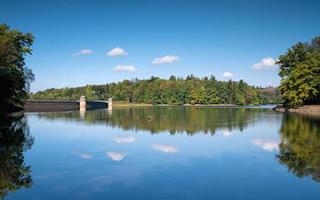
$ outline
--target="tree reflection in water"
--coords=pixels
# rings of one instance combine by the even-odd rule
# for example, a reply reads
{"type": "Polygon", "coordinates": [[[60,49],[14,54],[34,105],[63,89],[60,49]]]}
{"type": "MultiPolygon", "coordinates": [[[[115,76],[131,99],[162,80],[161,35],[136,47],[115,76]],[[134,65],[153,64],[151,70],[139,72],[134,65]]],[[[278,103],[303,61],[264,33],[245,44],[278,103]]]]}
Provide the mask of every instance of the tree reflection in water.
{"type": "Polygon", "coordinates": [[[37,116],[54,120],[60,119],[74,121],[83,121],[89,124],[105,124],[109,126],[122,128],[126,130],[143,130],[148,131],[152,134],[167,131],[173,134],[184,132],[190,135],[197,133],[207,133],[214,134],[218,129],[222,129],[226,131],[235,129],[239,129],[241,131],[249,125],[255,123],[260,120],[269,120],[272,118],[265,118],[264,115],[271,111],[267,109],[233,108],[200,108],[194,107],[188,108],[176,106],[166,107],[122,108],[113,109],[112,113],[104,111],[88,111],[85,113],[74,112],[56,113],[44,113],[37,116]]]}
{"type": "MultiPolygon", "coordinates": [[[[193,135],[197,133],[209,133],[214,135],[217,130],[230,131],[236,129],[241,131],[248,127],[260,122],[267,122],[271,126],[274,122],[277,126],[281,119],[279,152],[277,158],[281,164],[288,166],[289,171],[295,175],[300,177],[305,176],[310,176],[315,180],[320,182],[320,119],[305,116],[296,114],[282,114],[274,112],[270,109],[230,108],[198,108],[168,107],[148,107],[146,108],[129,108],[113,109],[112,113],[107,111],[90,111],[83,113],[76,112],[44,113],[38,115],[38,117],[53,120],[59,120],[74,121],[89,124],[105,124],[108,126],[122,128],[126,130],[141,130],[148,131],[152,134],[167,131],[172,134],[185,133],[189,135],[193,135]]],[[[274,146],[267,148],[277,148],[274,146]]]]}
{"type": "Polygon", "coordinates": [[[5,117],[2,113],[0,116],[0,199],[4,199],[8,192],[12,192],[17,190],[21,188],[26,188],[31,187],[32,183],[31,172],[31,167],[26,165],[24,161],[24,152],[29,149],[30,149],[34,142],[34,138],[30,136],[29,130],[26,118],[22,115],[16,116],[11,116],[5,117]]]}
{"type": "Polygon", "coordinates": [[[320,182],[320,122],[319,118],[310,117],[296,114],[288,114],[283,116],[282,125],[280,131],[281,138],[281,142],[279,146],[280,150],[277,156],[280,162],[281,163],[287,165],[289,171],[299,177],[307,176],[311,176],[314,180],[320,182]]]}

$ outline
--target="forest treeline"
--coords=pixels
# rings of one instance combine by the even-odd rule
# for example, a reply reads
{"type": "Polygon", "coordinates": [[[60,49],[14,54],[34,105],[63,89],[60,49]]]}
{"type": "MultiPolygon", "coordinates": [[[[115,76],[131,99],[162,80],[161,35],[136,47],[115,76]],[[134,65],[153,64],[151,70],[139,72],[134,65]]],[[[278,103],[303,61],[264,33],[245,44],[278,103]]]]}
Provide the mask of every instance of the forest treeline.
{"type": "Polygon", "coordinates": [[[132,80],[125,80],[120,82],[101,85],[89,85],[82,87],[55,89],[49,89],[32,94],[30,98],[37,99],[79,99],[79,97],[83,95],[92,100],[105,100],[112,96],[114,101],[120,101],[140,103],[159,104],[226,104],[249,105],[268,104],[281,102],[280,92],[277,88],[269,87],[265,88],[252,86],[242,80],[238,81],[218,81],[214,76],[201,78],[190,75],[185,78],[172,76],[168,79],[162,79],[153,76],[149,79],[143,80],[136,79],[132,80]]]}

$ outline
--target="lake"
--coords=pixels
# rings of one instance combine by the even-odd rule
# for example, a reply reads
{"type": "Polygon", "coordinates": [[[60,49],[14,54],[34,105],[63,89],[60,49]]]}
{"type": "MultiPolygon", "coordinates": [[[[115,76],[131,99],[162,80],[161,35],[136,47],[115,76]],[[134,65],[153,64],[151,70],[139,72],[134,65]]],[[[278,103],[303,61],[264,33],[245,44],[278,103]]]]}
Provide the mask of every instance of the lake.
{"type": "Polygon", "coordinates": [[[306,199],[319,199],[320,193],[320,119],[301,115],[276,113],[268,107],[231,108],[185,107],[153,107],[119,108],[82,112],[26,113],[22,116],[16,115],[1,119],[1,132],[3,136],[0,141],[0,197],[10,200],[25,199],[29,200],[84,199],[96,200],[101,199],[184,199],[268,200],[285,199],[295,200],[306,199]]]}

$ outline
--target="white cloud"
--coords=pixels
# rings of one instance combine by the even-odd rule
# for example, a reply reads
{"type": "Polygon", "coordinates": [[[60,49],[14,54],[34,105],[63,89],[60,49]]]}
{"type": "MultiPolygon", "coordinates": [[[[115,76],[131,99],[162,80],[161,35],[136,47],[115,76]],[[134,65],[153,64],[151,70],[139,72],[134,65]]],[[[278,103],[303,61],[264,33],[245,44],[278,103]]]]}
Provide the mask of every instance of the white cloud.
{"type": "Polygon", "coordinates": [[[88,55],[93,53],[93,50],[89,49],[83,49],[81,50],[79,51],[81,52],[73,53],[72,56],[75,56],[88,55]]]}
{"type": "Polygon", "coordinates": [[[276,60],[270,57],[265,57],[267,58],[264,58],[259,62],[253,65],[252,64],[252,69],[257,70],[262,70],[273,69],[277,68],[276,64],[276,60]]]}
{"type": "Polygon", "coordinates": [[[117,47],[110,50],[110,51],[106,53],[107,55],[112,57],[117,56],[128,56],[127,52],[123,49],[119,47],[117,47]]]}
{"type": "Polygon", "coordinates": [[[152,62],[152,64],[166,64],[173,63],[179,61],[179,60],[178,56],[169,55],[168,57],[168,55],[166,56],[155,58],[152,62]]]}
{"type": "Polygon", "coordinates": [[[132,143],[136,141],[136,138],[131,136],[132,137],[116,137],[112,139],[117,143],[121,143],[119,144],[124,143],[132,143]]]}
{"type": "Polygon", "coordinates": [[[178,148],[172,145],[158,144],[153,144],[152,146],[154,150],[162,151],[163,152],[172,154],[178,152],[178,148]]]}
{"type": "Polygon", "coordinates": [[[115,161],[120,161],[124,159],[127,154],[128,153],[114,152],[108,152],[107,151],[106,156],[115,161]]]}
{"type": "Polygon", "coordinates": [[[92,155],[90,154],[84,153],[80,153],[80,158],[85,159],[91,159],[92,157],[92,155]]]}
{"type": "Polygon", "coordinates": [[[132,65],[118,65],[112,69],[114,70],[112,71],[120,72],[124,71],[128,72],[132,72],[136,71],[136,68],[132,65]]]}
{"type": "Polygon", "coordinates": [[[222,77],[226,78],[230,78],[233,77],[233,73],[229,72],[224,72],[222,75],[222,77]]]}
{"type": "Polygon", "coordinates": [[[264,151],[272,152],[270,151],[278,150],[279,148],[279,142],[277,141],[271,140],[256,139],[252,140],[252,142],[254,145],[261,147],[264,151]]]}

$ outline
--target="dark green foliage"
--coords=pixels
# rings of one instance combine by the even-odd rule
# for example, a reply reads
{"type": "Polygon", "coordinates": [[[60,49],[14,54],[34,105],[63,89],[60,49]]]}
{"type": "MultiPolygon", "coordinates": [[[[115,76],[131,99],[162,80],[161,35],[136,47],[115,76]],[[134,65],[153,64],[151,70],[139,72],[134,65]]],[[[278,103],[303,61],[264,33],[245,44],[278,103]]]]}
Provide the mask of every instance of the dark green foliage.
{"type": "Polygon", "coordinates": [[[184,78],[178,78],[172,75],[169,80],[161,79],[157,77],[152,77],[146,80],[140,80],[136,79],[129,81],[128,79],[118,83],[113,83],[102,85],[89,85],[84,87],[55,89],[50,89],[33,94],[31,98],[38,99],[79,99],[80,96],[85,95],[89,99],[100,99],[105,100],[111,96],[116,101],[120,101],[140,103],[161,104],[174,104],[178,105],[183,104],[225,104],[252,105],[274,103],[279,103],[281,99],[278,90],[272,87],[266,88],[257,88],[249,85],[243,81],[236,82],[231,80],[227,82],[223,81],[217,81],[214,76],[206,77],[201,79],[191,75],[184,78]]]}
{"type": "Polygon", "coordinates": [[[281,76],[281,81],[280,90],[284,100],[284,105],[288,107],[297,107],[306,104],[316,104],[320,103],[320,37],[316,37],[309,43],[299,43],[290,48],[285,54],[280,56],[278,63],[280,67],[279,75],[281,76]]]}
{"type": "Polygon", "coordinates": [[[279,152],[277,156],[280,162],[281,163],[286,165],[289,171],[300,177],[306,176],[310,176],[316,181],[320,182],[320,128],[319,119],[308,116],[288,114],[283,116],[282,125],[280,130],[281,140],[279,152]]]}
{"type": "Polygon", "coordinates": [[[29,33],[24,34],[16,30],[11,30],[8,26],[4,25],[0,25],[0,92],[0,111],[5,111],[14,105],[21,105],[23,101],[27,96],[28,91],[30,82],[34,80],[34,76],[31,71],[25,65],[24,58],[26,54],[31,54],[31,46],[33,42],[33,36],[29,33]]]}
{"type": "Polygon", "coordinates": [[[10,116],[0,115],[0,199],[4,199],[9,192],[13,192],[21,188],[27,188],[31,187],[32,183],[31,171],[31,167],[25,164],[24,157],[24,152],[30,149],[33,144],[34,138],[30,135],[29,130],[25,116],[10,116]]]}

